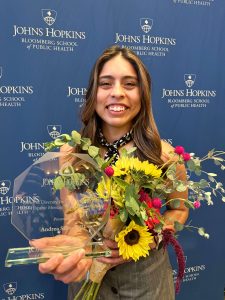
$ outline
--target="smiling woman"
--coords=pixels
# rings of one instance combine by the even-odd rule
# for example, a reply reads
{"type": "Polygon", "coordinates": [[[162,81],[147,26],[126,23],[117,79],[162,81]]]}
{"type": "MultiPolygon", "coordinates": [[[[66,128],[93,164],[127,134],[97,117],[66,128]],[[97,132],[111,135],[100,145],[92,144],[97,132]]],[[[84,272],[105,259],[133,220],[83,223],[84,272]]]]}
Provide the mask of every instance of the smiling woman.
{"type": "MultiPolygon", "coordinates": [[[[139,58],[129,49],[112,46],[104,51],[102,55],[98,58],[93,68],[87,90],[85,105],[82,114],[83,128],[81,133],[82,137],[91,139],[92,144],[99,147],[101,156],[107,159],[114,157],[114,164],[124,148],[128,150],[136,146],[135,155],[144,164],[153,163],[156,167],[165,165],[169,158],[168,153],[174,149],[161,141],[153,116],[151,102],[151,82],[149,74],[146,68],[139,58]]],[[[167,252],[156,248],[156,242],[153,237],[149,238],[149,232],[146,227],[137,225],[129,219],[127,224],[130,231],[125,234],[118,235],[115,239],[109,239],[113,234],[106,237],[104,244],[112,250],[111,257],[99,258],[97,264],[84,256],[84,251],[79,251],[66,258],[59,256],[53,257],[39,266],[40,272],[53,274],[56,279],[70,284],[69,289],[68,300],[79,299],[79,285],[73,283],[81,280],[89,269],[98,266],[96,270],[100,272],[101,267],[108,271],[102,281],[98,292],[97,299],[113,300],[117,297],[122,300],[134,299],[145,300],[175,300],[172,271],[167,252]],[[138,259],[139,253],[143,253],[143,245],[152,250],[148,257],[138,259]],[[135,248],[134,260],[125,259],[130,247],[135,248]],[[117,242],[126,246],[124,255],[120,255],[117,242]]],[[[168,210],[164,214],[165,218],[164,229],[174,230],[171,220],[184,223],[188,215],[188,210],[182,201],[178,209],[167,205],[168,210]]],[[[187,191],[171,193],[167,199],[178,198],[187,199],[187,191]]],[[[77,146],[75,150],[67,145],[61,150],[71,152],[82,152],[81,146],[77,146]]],[[[185,179],[185,169],[180,165],[178,178],[185,179]]],[[[113,189],[112,197],[116,201],[115,194],[120,192],[113,189]]],[[[38,246],[33,241],[33,246],[38,246]]],[[[128,166],[126,162],[124,169],[128,166]]],[[[147,168],[146,172],[151,171],[147,168]]]]}

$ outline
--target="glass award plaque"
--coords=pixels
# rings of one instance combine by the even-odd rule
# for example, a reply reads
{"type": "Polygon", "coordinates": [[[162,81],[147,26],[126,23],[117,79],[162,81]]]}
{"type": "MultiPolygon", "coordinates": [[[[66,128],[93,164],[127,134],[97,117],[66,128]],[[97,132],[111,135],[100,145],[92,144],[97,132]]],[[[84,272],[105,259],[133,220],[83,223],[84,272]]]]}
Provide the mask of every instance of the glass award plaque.
{"type": "Polygon", "coordinates": [[[35,240],[39,244],[38,248],[31,247],[15,248],[9,248],[4,266],[9,267],[14,265],[36,263],[44,262],[56,253],[60,253],[66,256],[79,249],[84,249],[87,257],[111,256],[111,252],[103,246],[103,237],[102,233],[110,215],[110,180],[91,157],[86,154],[54,152],[48,152],[19,175],[14,181],[11,223],[24,237],[28,241],[35,240]]]}

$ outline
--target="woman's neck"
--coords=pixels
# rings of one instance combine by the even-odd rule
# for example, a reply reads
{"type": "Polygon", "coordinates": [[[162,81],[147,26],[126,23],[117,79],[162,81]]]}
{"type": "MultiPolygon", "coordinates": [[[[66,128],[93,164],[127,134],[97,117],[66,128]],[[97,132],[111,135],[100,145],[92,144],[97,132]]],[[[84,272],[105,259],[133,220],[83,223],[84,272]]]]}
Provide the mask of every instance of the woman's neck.
{"type": "Polygon", "coordinates": [[[122,128],[112,127],[103,127],[102,130],[102,132],[105,138],[109,143],[113,143],[115,141],[119,139],[123,136],[132,129],[129,127],[121,129],[122,128]]]}

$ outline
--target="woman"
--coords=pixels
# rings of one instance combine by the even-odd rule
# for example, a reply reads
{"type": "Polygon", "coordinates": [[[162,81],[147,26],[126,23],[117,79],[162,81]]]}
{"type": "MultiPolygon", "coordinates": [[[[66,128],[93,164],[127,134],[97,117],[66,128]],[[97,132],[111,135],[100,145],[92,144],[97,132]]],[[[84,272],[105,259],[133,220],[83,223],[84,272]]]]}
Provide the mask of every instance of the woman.
{"type": "MultiPolygon", "coordinates": [[[[129,49],[112,46],[99,57],[92,71],[86,97],[86,103],[82,115],[83,126],[82,135],[90,138],[94,144],[101,148],[101,155],[106,158],[119,154],[123,148],[129,149],[134,146],[137,148],[136,155],[140,160],[146,160],[160,166],[168,160],[168,153],[173,150],[172,146],[161,141],[152,112],[150,91],[151,87],[150,77],[146,68],[138,57],[129,49]]],[[[98,299],[111,299],[170,300],[174,299],[172,272],[167,253],[160,250],[153,250],[147,258],[141,259],[136,263],[132,261],[127,262],[119,255],[117,243],[111,240],[105,240],[105,244],[113,250],[111,258],[101,258],[97,260],[112,266],[105,276],[98,294],[98,299]]],[[[81,250],[64,259],[61,255],[55,256],[39,266],[39,270],[43,273],[51,273],[58,280],[68,283],[79,281],[84,278],[92,263],[90,259],[84,258],[84,251],[81,250]]],[[[164,215],[166,222],[165,228],[174,230],[173,225],[175,220],[184,224],[188,215],[188,210],[182,201],[178,209],[173,209],[168,205],[167,210],[164,215]]],[[[187,191],[179,193],[174,191],[167,200],[174,198],[187,198],[187,191]]],[[[177,175],[180,179],[185,180],[185,170],[183,165],[177,169],[177,175]]],[[[76,292],[72,283],[69,289],[69,299],[73,299],[76,292]]],[[[61,149],[65,151],[71,151],[68,146],[61,149]]],[[[38,241],[31,244],[38,247],[38,241]]]]}

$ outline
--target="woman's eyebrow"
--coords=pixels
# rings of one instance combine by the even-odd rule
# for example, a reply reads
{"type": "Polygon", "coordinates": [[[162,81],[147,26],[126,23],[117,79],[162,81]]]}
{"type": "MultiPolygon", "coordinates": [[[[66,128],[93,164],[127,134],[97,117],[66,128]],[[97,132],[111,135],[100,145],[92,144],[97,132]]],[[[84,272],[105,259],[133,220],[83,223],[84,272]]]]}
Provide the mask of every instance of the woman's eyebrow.
{"type": "MultiPolygon", "coordinates": [[[[121,77],[123,78],[121,79],[131,79],[138,80],[138,78],[136,76],[126,75],[121,77]]],[[[103,75],[98,77],[100,78],[98,79],[114,79],[114,76],[110,75],[103,75]]]]}

